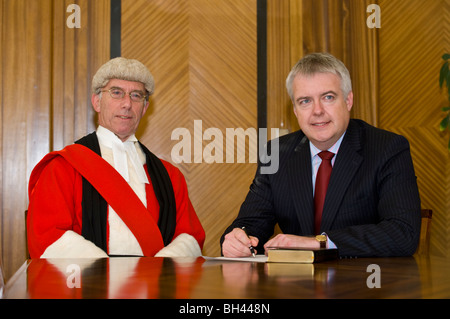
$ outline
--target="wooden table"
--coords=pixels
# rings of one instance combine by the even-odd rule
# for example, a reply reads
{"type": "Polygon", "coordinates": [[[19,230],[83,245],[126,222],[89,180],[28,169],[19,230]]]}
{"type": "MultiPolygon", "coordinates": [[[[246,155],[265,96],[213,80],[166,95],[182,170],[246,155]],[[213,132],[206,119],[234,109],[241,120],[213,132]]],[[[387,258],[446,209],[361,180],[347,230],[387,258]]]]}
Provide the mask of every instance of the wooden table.
{"type": "Polygon", "coordinates": [[[88,259],[29,259],[6,284],[4,297],[12,299],[47,298],[113,299],[117,298],[174,299],[257,299],[261,300],[274,299],[360,298],[364,299],[393,298],[450,298],[450,259],[430,256],[413,256],[415,257],[342,259],[315,264],[293,264],[238,262],[207,260],[201,258],[136,258],[120,257],[94,260],[88,259]]]}

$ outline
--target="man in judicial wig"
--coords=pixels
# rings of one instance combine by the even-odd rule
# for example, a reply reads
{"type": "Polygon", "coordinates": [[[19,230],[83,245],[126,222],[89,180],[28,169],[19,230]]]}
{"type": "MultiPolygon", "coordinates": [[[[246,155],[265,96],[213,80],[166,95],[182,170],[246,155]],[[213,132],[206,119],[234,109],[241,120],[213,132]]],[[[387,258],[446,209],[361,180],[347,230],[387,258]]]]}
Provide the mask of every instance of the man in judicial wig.
{"type": "Polygon", "coordinates": [[[61,150],[47,154],[32,171],[29,183],[29,203],[27,225],[29,254],[33,258],[82,257],[135,256],[200,256],[205,237],[205,232],[190,201],[184,176],[176,167],[158,158],[136,139],[135,134],[141,119],[149,106],[149,96],[154,92],[154,79],[148,69],[139,61],[120,57],[109,61],[99,68],[92,81],[92,105],[98,116],[98,127],[95,131],[61,150]]]}
{"type": "Polygon", "coordinates": [[[328,53],[313,53],[302,58],[292,69],[286,80],[287,91],[292,101],[294,112],[301,130],[279,137],[279,170],[273,174],[261,174],[261,163],[236,219],[225,231],[221,239],[222,254],[229,257],[250,256],[249,246],[254,246],[260,255],[269,247],[337,248],[340,256],[409,256],[416,251],[420,235],[421,211],[419,193],[408,141],[402,136],[376,128],[360,120],[349,118],[353,103],[353,95],[350,75],[344,64],[328,53]],[[277,222],[283,234],[272,237],[277,222]]]}

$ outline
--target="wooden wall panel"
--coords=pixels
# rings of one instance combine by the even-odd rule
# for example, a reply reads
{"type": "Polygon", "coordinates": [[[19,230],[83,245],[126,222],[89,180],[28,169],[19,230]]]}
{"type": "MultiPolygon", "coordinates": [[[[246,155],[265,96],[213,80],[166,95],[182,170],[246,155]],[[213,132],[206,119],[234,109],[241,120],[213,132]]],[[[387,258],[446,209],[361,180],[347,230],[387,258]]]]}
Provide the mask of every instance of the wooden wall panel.
{"type": "Polygon", "coordinates": [[[1,97],[2,118],[1,169],[1,258],[7,280],[26,259],[25,230],[24,212],[28,205],[28,178],[36,163],[47,153],[55,149],[59,149],[96,128],[90,104],[90,84],[93,73],[103,63],[109,59],[109,0],[90,1],[86,0],[36,0],[32,1],[20,0],[2,0],[0,4],[1,8],[1,97]],[[81,11],[81,28],[68,28],[66,21],[71,12],[67,12],[68,4],[79,4],[81,11]]]}
{"type": "Polygon", "coordinates": [[[68,6],[75,2],[71,0],[53,0],[53,36],[52,75],[52,94],[53,102],[51,106],[52,118],[51,150],[58,150],[96,129],[96,122],[95,113],[91,106],[91,80],[97,69],[109,59],[110,24],[110,0],[97,1],[81,0],[76,1],[81,10],[81,27],[72,29],[67,27],[66,23],[69,13],[65,13],[68,6]]]}
{"type": "MultiPolygon", "coordinates": [[[[3,198],[4,197],[0,196],[0,276],[2,281],[0,281],[0,285],[4,283],[4,278],[5,276],[3,262],[3,233],[2,231],[4,222],[3,213],[3,198]]],[[[3,4],[4,0],[0,0],[0,62],[3,68],[3,48],[4,50],[3,41],[3,4]]],[[[0,73],[0,107],[3,111],[3,75],[4,74],[0,73]]],[[[0,164],[0,194],[4,193],[3,192],[3,161],[1,157],[0,164]]],[[[3,140],[3,112],[0,112],[0,140],[4,141],[3,140]]],[[[0,154],[3,154],[3,143],[0,143],[0,154]]]]}
{"type": "Polygon", "coordinates": [[[376,0],[268,0],[268,35],[267,39],[268,47],[268,127],[278,127],[290,132],[300,129],[294,115],[291,102],[286,92],[285,80],[291,68],[300,58],[309,53],[316,52],[328,52],[334,55],[345,63],[351,75],[354,92],[354,107],[351,112],[353,117],[360,118],[374,125],[377,123],[378,87],[378,39],[376,30],[367,28],[366,23],[367,16],[366,9],[369,4],[377,4],[376,0]]]}
{"type": "Polygon", "coordinates": [[[375,28],[368,28],[366,22],[368,17],[371,13],[367,13],[367,7],[372,4],[377,4],[378,0],[345,0],[343,3],[343,33],[342,37],[344,45],[343,61],[349,70],[352,80],[352,86],[354,94],[354,105],[352,109],[352,117],[362,119],[375,126],[378,126],[379,86],[379,65],[378,54],[379,46],[378,39],[379,29],[375,28]]]}
{"type": "MultiPolygon", "coordinates": [[[[211,1],[205,0],[199,1],[191,1],[190,40],[190,78],[191,84],[189,108],[192,120],[202,120],[204,130],[210,127],[219,129],[223,134],[223,148],[225,151],[225,140],[231,138],[225,135],[227,128],[256,129],[256,86],[256,0],[211,1]]],[[[204,253],[208,255],[220,255],[219,239],[225,229],[237,215],[239,208],[247,193],[256,169],[256,164],[251,164],[248,159],[243,163],[237,163],[236,154],[234,163],[212,164],[194,164],[187,175],[193,202],[206,231],[207,238],[204,253]]],[[[204,141],[203,145],[207,144],[211,141],[204,141]]],[[[250,151],[247,145],[246,154],[250,151]]],[[[224,162],[226,155],[224,150],[224,162]]]]}
{"type": "Polygon", "coordinates": [[[415,0],[405,1],[390,1],[382,0],[380,4],[382,15],[382,27],[380,31],[380,94],[379,123],[380,127],[403,134],[409,139],[422,201],[422,207],[433,209],[433,217],[431,235],[431,251],[443,255],[450,255],[450,234],[449,171],[450,155],[446,148],[448,134],[440,133],[438,127],[443,114],[439,109],[447,104],[444,92],[439,89],[438,77],[443,54],[450,51],[449,29],[450,23],[450,0],[422,1],[415,0]]]}
{"type": "MultiPolygon", "coordinates": [[[[155,154],[173,163],[171,156],[172,149],[180,140],[171,140],[172,131],[178,128],[186,128],[191,134],[191,163],[176,164],[185,175],[192,202],[206,231],[206,241],[203,253],[207,255],[216,255],[220,254],[219,237],[235,217],[246,194],[257,167],[247,159],[243,164],[231,163],[206,163],[201,155],[194,158],[194,121],[201,121],[202,127],[201,134],[209,128],[217,128],[222,134],[223,158],[225,162],[225,150],[226,128],[256,128],[256,0],[240,0],[224,1],[218,0],[172,1],[122,0],[122,55],[129,58],[136,58],[146,64],[155,77],[155,92],[151,100],[151,108],[141,126],[138,136],[155,154]]],[[[212,142],[197,135],[195,139],[204,147],[212,142]]]]}
{"type": "Polygon", "coordinates": [[[1,104],[3,116],[2,121],[2,219],[1,230],[2,246],[1,251],[6,279],[25,260],[24,211],[26,207],[27,195],[27,179],[34,163],[49,149],[49,113],[50,95],[51,7],[51,1],[30,2],[26,1],[11,1],[4,0],[2,16],[2,86],[2,99],[1,104]]]}
{"type": "MultiPolygon", "coordinates": [[[[291,19],[290,15],[291,11],[291,4],[296,1],[289,1],[285,0],[281,1],[269,0],[267,3],[267,122],[269,128],[280,128],[280,136],[298,129],[298,125],[294,115],[291,101],[286,91],[285,82],[287,75],[292,67],[302,55],[303,50],[299,46],[300,52],[294,52],[290,49],[296,40],[292,33],[296,35],[301,34],[301,19],[291,19]],[[292,30],[291,25],[291,21],[299,21],[298,28],[292,30]],[[293,55],[297,58],[292,58],[293,55]]],[[[301,0],[296,2],[301,4],[301,0]]]]}

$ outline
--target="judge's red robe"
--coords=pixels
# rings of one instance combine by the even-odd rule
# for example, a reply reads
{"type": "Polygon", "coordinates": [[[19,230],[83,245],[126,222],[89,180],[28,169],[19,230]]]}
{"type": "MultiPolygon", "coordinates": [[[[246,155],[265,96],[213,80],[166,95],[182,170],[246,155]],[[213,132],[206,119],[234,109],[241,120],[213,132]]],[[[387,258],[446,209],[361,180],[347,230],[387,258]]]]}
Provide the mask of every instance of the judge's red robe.
{"type": "MultiPolygon", "coordinates": [[[[53,152],[44,157],[31,173],[29,188],[29,203],[27,225],[29,254],[31,258],[39,258],[49,246],[60,238],[66,231],[71,230],[80,235],[82,228],[82,175],[67,161],[65,150],[53,152]]],[[[152,256],[164,247],[157,223],[159,216],[159,204],[154,192],[146,166],[144,166],[151,184],[146,184],[147,210],[149,214],[142,218],[137,219],[126,212],[120,212],[115,209],[133,233],[141,246],[145,256],[152,256]],[[142,231],[135,232],[126,221],[130,217],[141,231],[144,225],[149,226],[145,235],[141,237],[142,231]]],[[[197,241],[201,249],[205,239],[205,232],[196,214],[188,195],[187,186],[183,175],[178,169],[168,162],[161,160],[169,175],[174,191],[176,206],[176,226],[173,239],[183,233],[191,234],[197,241]]],[[[98,180],[104,180],[103,171],[98,169],[98,180]]],[[[99,156],[89,150],[81,156],[99,156]]],[[[112,168],[105,160],[106,172],[112,168]]],[[[126,204],[129,199],[125,197],[119,201],[126,204]]],[[[109,183],[107,178],[104,183],[109,183]]],[[[70,147],[80,147],[72,145],[70,147]]],[[[111,188],[115,189],[115,184],[111,188]]],[[[119,196],[123,193],[119,191],[119,196]]]]}

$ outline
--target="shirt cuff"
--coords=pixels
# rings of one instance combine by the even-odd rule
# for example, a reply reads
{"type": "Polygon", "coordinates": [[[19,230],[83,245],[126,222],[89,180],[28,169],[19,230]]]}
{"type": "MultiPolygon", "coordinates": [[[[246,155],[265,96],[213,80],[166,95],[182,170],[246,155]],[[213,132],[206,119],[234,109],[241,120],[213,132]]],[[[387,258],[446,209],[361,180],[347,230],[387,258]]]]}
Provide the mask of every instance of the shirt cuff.
{"type": "Polygon", "coordinates": [[[333,243],[325,232],[324,232],[321,234],[327,236],[327,247],[330,249],[334,249],[338,247],[334,244],[334,241],[333,243]]]}

